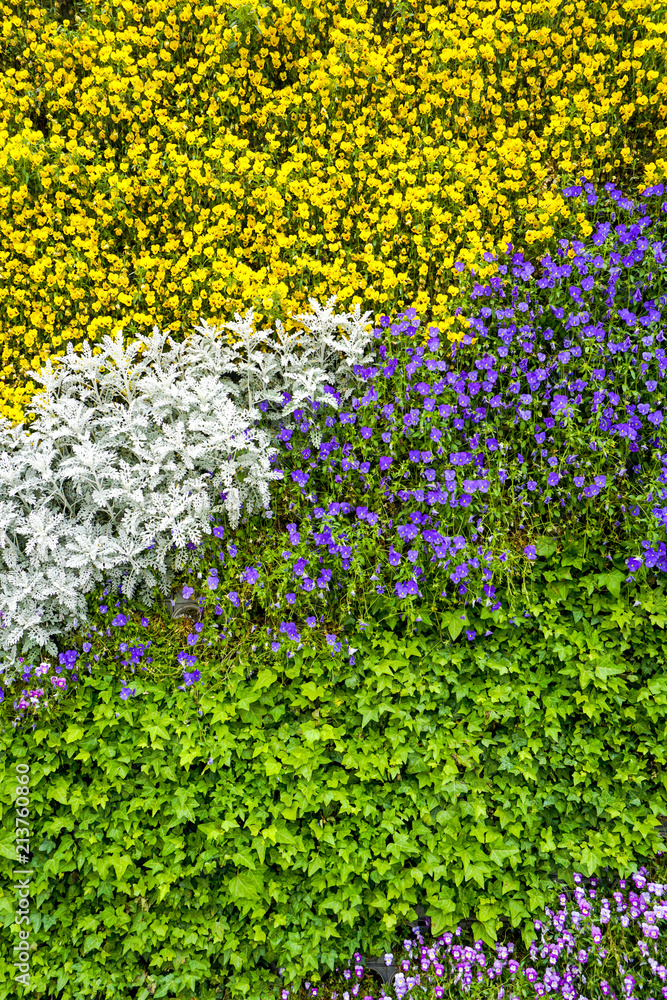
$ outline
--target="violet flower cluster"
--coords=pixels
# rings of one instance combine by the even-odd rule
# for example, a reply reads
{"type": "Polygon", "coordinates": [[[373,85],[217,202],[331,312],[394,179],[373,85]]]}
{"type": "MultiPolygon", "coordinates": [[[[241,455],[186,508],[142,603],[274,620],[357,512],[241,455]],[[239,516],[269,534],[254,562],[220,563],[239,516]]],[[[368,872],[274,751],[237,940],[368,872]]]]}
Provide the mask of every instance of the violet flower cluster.
{"type": "MultiPolygon", "coordinates": [[[[557,260],[542,258],[542,274],[509,245],[494,277],[472,285],[469,301],[482,303],[468,319],[469,332],[447,354],[433,325],[417,345],[420,320],[410,308],[393,325],[387,316],[373,332],[382,364],[353,369],[362,388],[349,405],[317,423],[320,404],[314,400],[311,413],[290,407],[290,392],[281,393],[292,419],[272,434],[278,451],[270,459],[283,474],[280,488],[294,516],[275,537],[275,551],[263,561],[242,558],[253,550],[227,538],[225,525],[214,525],[212,535],[227,542],[206,580],[209,596],[201,600],[222,618],[219,634],[227,636],[230,622],[257,602],[272,620],[256,633],[257,644],[289,659],[302,645],[303,626],[293,616],[299,610],[307,631],[321,625],[342,594],[378,598],[409,614],[416,601],[485,602],[493,614],[501,608],[496,586],[516,569],[537,559],[540,536],[557,535],[566,524],[580,523],[583,534],[607,546],[607,558],[626,584],[645,577],[647,570],[667,571],[667,549],[662,538],[667,521],[667,462],[662,435],[666,362],[662,316],[667,298],[662,292],[667,254],[644,204],[634,205],[609,183],[604,188],[614,204],[611,220],[597,223],[589,242],[561,240],[557,260]],[[617,567],[621,551],[629,546],[624,572],[617,567]]],[[[186,687],[201,680],[195,648],[200,636],[194,631],[179,654],[186,687]]],[[[338,630],[325,633],[332,657],[343,648],[354,664],[354,649],[338,630]]],[[[598,200],[592,185],[582,177],[582,185],[564,190],[565,196],[598,200]]],[[[644,199],[660,199],[665,191],[662,185],[643,191],[644,199]]],[[[18,710],[37,699],[36,689],[24,692],[18,710]]],[[[469,643],[479,638],[475,627],[464,631],[469,643]]],[[[338,405],[342,399],[333,386],[324,385],[338,405]]],[[[371,614],[364,604],[358,626],[371,614]]]]}
{"type": "MultiPolygon", "coordinates": [[[[446,933],[427,946],[418,926],[413,927],[414,938],[404,940],[405,957],[395,963],[400,967],[388,989],[369,985],[360,953],[354,953],[354,961],[341,975],[351,986],[331,993],[331,1000],[402,1000],[407,996],[441,998],[456,995],[515,1000],[527,995],[520,983],[528,983],[535,998],[550,995],[567,1000],[655,1000],[667,998],[667,959],[661,939],[661,923],[667,920],[667,885],[649,881],[645,865],[628,878],[614,879],[607,866],[601,878],[573,874],[574,890],[561,891],[557,897],[558,909],[546,908],[547,921],[534,920],[536,936],[521,963],[514,956],[515,944],[495,942],[493,957],[488,958],[482,940],[464,946],[461,941],[462,927],[446,933]],[[615,930],[623,928],[625,947],[619,962],[610,945],[609,929],[615,930]]],[[[317,998],[320,988],[304,983],[308,995],[317,998]]],[[[290,988],[281,989],[280,1000],[290,1000],[290,988]]],[[[393,953],[383,956],[387,965],[394,963],[393,953]]]]}

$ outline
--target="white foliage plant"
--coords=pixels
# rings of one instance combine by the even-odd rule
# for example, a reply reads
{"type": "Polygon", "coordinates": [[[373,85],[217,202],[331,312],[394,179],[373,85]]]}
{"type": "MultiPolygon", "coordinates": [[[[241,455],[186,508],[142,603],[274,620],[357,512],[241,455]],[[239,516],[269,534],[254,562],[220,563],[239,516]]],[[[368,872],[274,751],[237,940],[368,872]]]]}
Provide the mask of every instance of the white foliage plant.
{"type": "MultiPolygon", "coordinates": [[[[365,331],[370,313],[333,315],[334,295],[324,308],[310,298],[313,313],[296,317],[308,330],[286,333],[279,319],[277,341],[267,340],[270,330],[253,333],[253,309],[223,326],[238,337],[232,345],[221,343],[218,330],[204,323],[181,345],[154,326],[152,335],[123,346],[122,330],[104,340],[101,352],[93,356],[88,340],[76,355],[71,344],[55,370],[50,360],[34,377],[44,385],[27,412],[37,414],[28,430],[0,418],[0,644],[6,668],[15,663],[20,645],[23,656],[37,647],[57,656],[54,638],[88,622],[85,596],[106,580],[131,599],[135,593],[150,607],[156,587],[168,598],[175,573],[188,564],[188,541],[197,546],[220,514],[235,531],[243,509],[244,519],[263,508],[265,517],[271,517],[269,484],[284,474],[271,466],[277,422],[294,427],[287,418],[300,408],[313,414],[324,404],[336,408],[352,395],[359,377],[354,369],[375,359],[365,352],[373,333],[365,331]],[[254,404],[264,399],[270,406],[263,413],[254,404]],[[348,336],[333,338],[339,326],[348,336]],[[293,398],[283,407],[285,390],[293,398]]],[[[320,447],[320,429],[315,425],[310,435],[315,447],[320,447]]]]}

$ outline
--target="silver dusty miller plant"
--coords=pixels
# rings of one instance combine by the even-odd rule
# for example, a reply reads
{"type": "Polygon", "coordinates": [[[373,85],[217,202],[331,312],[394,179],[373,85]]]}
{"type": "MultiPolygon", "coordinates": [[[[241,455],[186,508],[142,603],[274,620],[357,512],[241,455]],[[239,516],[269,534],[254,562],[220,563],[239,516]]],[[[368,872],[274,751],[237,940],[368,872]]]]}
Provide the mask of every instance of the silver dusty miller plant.
{"type": "MultiPolygon", "coordinates": [[[[15,662],[20,643],[23,655],[38,647],[56,656],[55,637],[87,623],[86,595],[104,580],[131,598],[136,593],[151,607],[156,586],[169,597],[174,573],[188,564],[187,542],[199,544],[218,514],[224,514],[232,531],[238,527],[242,506],[247,516],[261,509],[271,518],[269,484],[283,473],[270,467],[277,420],[289,417],[296,409],[315,410],[325,403],[336,408],[335,390],[345,402],[354,391],[355,369],[374,359],[363,352],[373,334],[363,332],[370,313],[333,315],[334,296],[323,310],[313,298],[309,301],[316,314],[295,317],[310,330],[287,335],[278,320],[278,344],[266,340],[270,330],[252,334],[253,310],[225,325],[241,339],[233,345],[221,345],[216,329],[204,324],[181,345],[158,329],[123,348],[122,330],[104,339],[102,352],[94,356],[87,341],[79,355],[71,347],[55,370],[50,359],[42,373],[33,376],[46,387],[34,399],[28,412],[37,414],[28,431],[0,420],[0,644],[7,667],[15,662]],[[333,338],[337,325],[349,331],[349,337],[333,338]],[[272,409],[263,414],[254,405],[264,399],[272,409]],[[294,350],[297,340],[304,346],[300,357],[294,350]],[[263,341],[270,352],[256,350],[263,341]]],[[[311,437],[317,448],[321,434],[316,426],[311,437]]]]}

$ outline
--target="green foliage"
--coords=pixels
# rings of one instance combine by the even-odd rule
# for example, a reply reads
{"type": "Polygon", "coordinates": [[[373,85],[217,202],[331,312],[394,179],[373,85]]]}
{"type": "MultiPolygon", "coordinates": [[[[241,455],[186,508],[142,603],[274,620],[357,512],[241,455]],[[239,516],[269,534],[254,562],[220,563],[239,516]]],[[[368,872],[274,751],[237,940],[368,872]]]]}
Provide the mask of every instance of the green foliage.
{"type": "Polygon", "coordinates": [[[120,704],[111,696],[112,677],[92,672],[52,719],[13,729],[5,704],[0,744],[0,800],[2,804],[0,920],[7,931],[0,945],[0,1000],[13,996],[14,897],[12,891],[15,763],[30,764],[32,863],[31,985],[36,997],[129,996],[146,997],[145,975],[155,977],[157,997],[213,997],[219,985],[235,998],[278,995],[269,963],[285,967],[285,983],[318,978],[345,953],[381,954],[423,904],[435,936],[472,916],[472,932],[490,945],[506,922],[528,943],[555,892],[554,878],[599,874],[606,865],[625,876],[666,846],[655,832],[667,808],[664,773],[667,709],[664,630],[667,614],[665,587],[651,581],[629,587],[609,561],[571,546],[557,553],[548,539],[522,588],[525,612],[510,620],[503,611],[468,605],[464,624],[482,636],[470,643],[454,617],[461,609],[414,608],[421,621],[393,631],[372,621],[355,635],[356,665],[305,647],[285,664],[266,664],[248,679],[249,659],[232,665],[222,691],[204,676],[200,688],[175,689],[151,678],[135,677],[136,697],[120,704]]]}

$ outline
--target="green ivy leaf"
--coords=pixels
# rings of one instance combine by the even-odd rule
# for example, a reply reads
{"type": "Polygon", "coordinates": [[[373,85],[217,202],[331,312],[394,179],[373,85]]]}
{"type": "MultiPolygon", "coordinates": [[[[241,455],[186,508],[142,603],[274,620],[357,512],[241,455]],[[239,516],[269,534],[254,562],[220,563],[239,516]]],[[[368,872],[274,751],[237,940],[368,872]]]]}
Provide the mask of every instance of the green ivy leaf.
{"type": "Polygon", "coordinates": [[[0,855],[16,863],[17,855],[15,838],[22,835],[13,831],[15,830],[0,830],[0,855]]]}
{"type": "Polygon", "coordinates": [[[446,626],[452,639],[455,640],[460,634],[465,626],[468,624],[467,615],[458,610],[450,612],[450,614],[443,619],[443,622],[446,626]]]}
{"type": "Polygon", "coordinates": [[[254,871],[240,873],[229,880],[228,887],[229,897],[237,903],[243,901],[256,899],[261,896],[263,888],[263,884],[259,875],[254,871]]]}
{"type": "Polygon", "coordinates": [[[603,574],[596,574],[595,579],[599,587],[605,586],[614,598],[619,598],[621,585],[625,579],[625,574],[619,570],[613,570],[603,574]]]}
{"type": "Polygon", "coordinates": [[[512,927],[516,928],[520,923],[522,919],[530,918],[530,914],[523,902],[516,899],[510,899],[508,902],[509,913],[512,927]]]}
{"type": "Polygon", "coordinates": [[[553,555],[557,550],[557,543],[554,539],[544,536],[536,540],[535,549],[537,555],[544,558],[547,558],[553,555]]]}
{"type": "Polygon", "coordinates": [[[436,937],[442,933],[451,922],[449,915],[456,911],[456,903],[452,900],[439,896],[437,905],[429,904],[428,913],[431,919],[431,925],[430,930],[432,935],[436,937]]]}
{"type": "Polygon", "coordinates": [[[266,668],[260,670],[256,679],[255,684],[257,689],[265,687],[270,688],[277,681],[278,675],[272,670],[266,668]]]}
{"type": "Polygon", "coordinates": [[[119,849],[115,849],[110,856],[110,860],[114,867],[118,880],[120,880],[127,869],[132,863],[131,858],[127,855],[121,853],[119,849]]]}
{"type": "Polygon", "coordinates": [[[475,863],[470,863],[467,857],[464,857],[464,869],[466,880],[474,880],[480,888],[484,887],[486,877],[490,874],[489,866],[481,862],[475,863]]]}
{"type": "Polygon", "coordinates": [[[372,720],[378,722],[378,706],[376,705],[371,708],[365,709],[362,714],[362,722],[361,727],[363,730],[367,723],[372,720]]]}
{"type": "Polygon", "coordinates": [[[84,730],[82,726],[75,724],[68,727],[64,734],[65,743],[70,743],[81,740],[84,735],[84,730]]]}
{"type": "Polygon", "coordinates": [[[279,774],[283,771],[283,767],[282,763],[274,758],[270,757],[265,761],[265,772],[267,777],[279,774]]]}
{"type": "Polygon", "coordinates": [[[627,664],[616,664],[607,660],[603,663],[597,663],[595,666],[595,676],[599,679],[606,682],[609,677],[622,674],[628,669],[627,664]]]}
{"type": "Polygon", "coordinates": [[[295,847],[297,846],[297,842],[294,836],[289,831],[284,823],[276,823],[277,832],[276,835],[276,839],[277,843],[286,844],[284,845],[295,847]]]}
{"type": "Polygon", "coordinates": [[[501,867],[504,867],[503,862],[509,858],[517,855],[520,853],[519,848],[492,848],[489,852],[489,857],[491,861],[501,867]]]}
{"type": "Polygon", "coordinates": [[[107,776],[112,780],[119,776],[123,780],[127,775],[129,770],[126,765],[119,761],[109,760],[104,763],[104,769],[107,776]]]}
{"type": "Polygon", "coordinates": [[[321,700],[326,697],[326,692],[325,688],[321,686],[317,686],[314,682],[310,681],[301,687],[301,692],[305,697],[311,701],[321,700]]]}
{"type": "Polygon", "coordinates": [[[152,744],[156,742],[158,738],[169,740],[169,734],[161,724],[160,718],[157,713],[154,711],[150,713],[146,713],[141,717],[140,722],[141,727],[150,734],[152,744]]]}
{"type": "Polygon", "coordinates": [[[192,790],[188,785],[176,788],[173,793],[170,805],[176,819],[180,822],[184,821],[195,822],[196,818],[195,814],[197,803],[192,790]]]}
{"type": "Polygon", "coordinates": [[[252,844],[253,848],[256,850],[259,860],[262,865],[264,864],[266,848],[264,841],[262,837],[254,837],[252,844]]]}
{"type": "Polygon", "coordinates": [[[253,871],[257,868],[252,858],[248,852],[241,850],[232,855],[231,861],[236,865],[243,865],[253,871]]]}

